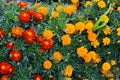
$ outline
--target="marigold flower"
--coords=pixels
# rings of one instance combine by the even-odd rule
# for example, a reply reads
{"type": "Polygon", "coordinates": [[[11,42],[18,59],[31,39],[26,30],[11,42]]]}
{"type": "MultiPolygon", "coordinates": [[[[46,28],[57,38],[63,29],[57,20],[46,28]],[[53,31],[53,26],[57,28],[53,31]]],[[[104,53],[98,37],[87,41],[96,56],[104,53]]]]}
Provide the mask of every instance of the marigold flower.
{"type": "Polygon", "coordinates": [[[92,59],[96,59],[97,53],[96,55],[95,51],[90,51],[88,54],[90,55],[92,59]]]}
{"type": "Polygon", "coordinates": [[[99,46],[99,42],[100,41],[96,40],[92,42],[91,41],[91,46],[92,44],[94,48],[97,48],[99,46]]]}
{"type": "Polygon", "coordinates": [[[39,3],[35,3],[34,6],[38,8],[39,7],[42,5],[39,3]]]}
{"type": "Polygon", "coordinates": [[[64,79],[66,80],[72,80],[72,78],[68,78],[70,77],[66,78],[64,79]]]}
{"type": "Polygon", "coordinates": [[[73,34],[75,31],[75,26],[73,24],[67,23],[69,24],[65,24],[65,28],[66,26],[65,31],[67,34],[73,34]]]}
{"type": "Polygon", "coordinates": [[[7,42],[6,47],[7,48],[11,50],[14,48],[14,43],[12,42],[7,42]]]}
{"type": "Polygon", "coordinates": [[[67,65],[65,69],[64,70],[64,75],[66,76],[70,76],[68,77],[72,76],[73,70],[72,66],[71,65],[67,65]]]}
{"type": "Polygon", "coordinates": [[[120,14],[120,5],[117,9],[117,10],[120,14]]]}
{"type": "Polygon", "coordinates": [[[83,57],[83,58],[85,61],[86,62],[90,62],[92,58],[91,58],[90,54],[85,54],[83,57]]]}
{"type": "Polygon", "coordinates": [[[23,32],[21,27],[17,26],[15,27],[13,27],[12,30],[12,34],[13,36],[18,38],[22,36],[23,32]]]}
{"type": "Polygon", "coordinates": [[[0,80],[9,80],[8,77],[8,75],[2,75],[2,78],[1,76],[0,80]]]}
{"type": "Polygon", "coordinates": [[[55,59],[57,63],[61,61],[62,60],[62,56],[60,52],[59,51],[55,51],[57,52],[54,52],[52,58],[53,56],[54,61],[55,59]]]}
{"type": "Polygon", "coordinates": [[[102,21],[103,21],[107,23],[108,23],[109,19],[108,16],[104,15],[106,16],[103,16],[102,21]]]}
{"type": "Polygon", "coordinates": [[[44,50],[48,50],[52,48],[53,40],[51,39],[44,39],[41,44],[41,49],[44,50]]]}
{"type": "Polygon", "coordinates": [[[51,61],[47,60],[43,62],[43,65],[44,69],[49,69],[53,66],[52,65],[51,61]]]}
{"type": "Polygon", "coordinates": [[[19,16],[19,20],[24,23],[27,22],[31,21],[30,20],[30,15],[26,12],[20,12],[19,16]]]}
{"type": "Polygon", "coordinates": [[[109,71],[111,68],[110,64],[107,62],[106,62],[102,64],[102,70],[109,71]]]}
{"type": "Polygon", "coordinates": [[[95,33],[91,32],[89,32],[88,35],[88,40],[91,42],[96,41],[97,35],[95,33]]]}
{"type": "Polygon", "coordinates": [[[61,12],[63,10],[63,6],[62,5],[58,5],[56,8],[56,11],[61,12]]]}
{"type": "Polygon", "coordinates": [[[92,2],[90,1],[86,1],[85,5],[86,7],[91,6],[92,6],[92,2]]]}
{"type": "Polygon", "coordinates": [[[78,0],[71,0],[71,2],[74,4],[76,4],[80,1],[78,0]]]}
{"type": "Polygon", "coordinates": [[[43,14],[36,12],[34,12],[33,17],[34,20],[37,21],[44,20],[44,18],[43,14]]]}
{"type": "Polygon", "coordinates": [[[0,28],[0,38],[3,38],[5,34],[4,30],[0,28]]]}
{"type": "Polygon", "coordinates": [[[49,75],[49,78],[52,79],[53,77],[53,75],[49,75]]]}
{"type": "Polygon", "coordinates": [[[81,22],[77,22],[75,25],[75,27],[76,31],[80,31],[81,32],[85,30],[85,23],[81,22]]]}
{"type": "Polygon", "coordinates": [[[101,0],[99,0],[94,0],[94,2],[97,2],[101,0]]]}
{"type": "Polygon", "coordinates": [[[112,6],[110,9],[110,11],[111,13],[114,9],[112,6]]]}
{"type": "Polygon", "coordinates": [[[71,43],[71,39],[69,35],[67,33],[65,36],[64,34],[61,38],[62,42],[62,45],[70,45],[71,43]]]}
{"type": "Polygon", "coordinates": [[[87,53],[88,52],[87,48],[84,47],[84,46],[80,46],[82,47],[77,48],[77,53],[78,57],[84,57],[87,53]]]}
{"type": "Polygon", "coordinates": [[[106,7],[106,3],[102,0],[97,3],[97,4],[99,8],[105,8],[106,7]]]}
{"type": "Polygon", "coordinates": [[[34,11],[33,9],[30,9],[25,12],[27,13],[31,16],[29,17],[33,17],[34,11]]]}
{"type": "Polygon", "coordinates": [[[120,27],[118,27],[116,31],[117,31],[117,35],[120,36],[120,27]]]}
{"type": "Polygon", "coordinates": [[[109,26],[107,26],[103,31],[105,35],[110,35],[110,30],[111,30],[109,26]]]}
{"type": "Polygon", "coordinates": [[[78,9],[76,7],[72,5],[67,5],[69,6],[64,7],[64,9],[63,9],[65,13],[70,15],[76,11],[78,9]]]}
{"type": "Polygon", "coordinates": [[[111,60],[111,63],[110,61],[111,66],[117,65],[116,64],[116,60],[111,60]]]}
{"type": "Polygon", "coordinates": [[[48,8],[44,7],[45,6],[40,6],[37,11],[38,12],[44,15],[46,15],[48,11],[48,8]]]}
{"type": "Polygon", "coordinates": [[[58,18],[59,16],[59,12],[55,11],[53,11],[52,13],[51,11],[51,16],[54,18],[58,18]]]}
{"type": "Polygon", "coordinates": [[[90,20],[88,20],[85,25],[85,28],[88,30],[92,30],[92,29],[94,25],[94,23],[90,20]]]}
{"type": "Polygon", "coordinates": [[[43,32],[43,36],[48,39],[51,39],[53,36],[53,32],[51,30],[45,29],[43,32]]]}
{"type": "Polygon", "coordinates": [[[43,80],[42,76],[39,74],[35,74],[34,76],[34,80],[43,80]]]}
{"type": "Polygon", "coordinates": [[[106,37],[105,38],[104,37],[102,41],[104,45],[105,46],[110,44],[110,38],[106,37]]]}
{"type": "Polygon", "coordinates": [[[27,8],[28,5],[27,2],[21,1],[19,3],[18,1],[18,6],[21,8],[27,8]]]}

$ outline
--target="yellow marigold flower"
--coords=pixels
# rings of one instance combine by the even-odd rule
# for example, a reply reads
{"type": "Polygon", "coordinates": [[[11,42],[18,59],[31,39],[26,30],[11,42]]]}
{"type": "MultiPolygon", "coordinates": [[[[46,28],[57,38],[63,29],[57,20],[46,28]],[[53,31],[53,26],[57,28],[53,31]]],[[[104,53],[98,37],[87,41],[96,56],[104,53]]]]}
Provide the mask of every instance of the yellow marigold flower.
{"type": "Polygon", "coordinates": [[[53,11],[52,13],[51,11],[51,16],[54,18],[58,18],[59,16],[59,12],[55,11],[53,11]]]}
{"type": "Polygon", "coordinates": [[[56,8],[56,11],[61,12],[63,10],[63,6],[62,5],[58,5],[56,8]]]}
{"type": "Polygon", "coordinates": [[[84,55],[86,55],[88,51],[87,48],[83,47],[85,46],[80,46],[82,47],[77,48],[77,53],[78,57],[84,57],[84,55]]]}
{"type": "Polygon", "coordinates": [[[77,22],[75,25],[75,27],[76,31],[80,31],[81,32],[85,30],[85,23],[81,22],[77,22]]]}
{"type": "Polygon", "coordinates": [[[76,4],[80,1],[78,0],[71,0],[71,2],[74,4],[76,4]]]}
{"type": "Polygon", "coordinates": [[[75,31],[75,26],[73,24],[67,23],[69,24],[65,24],[66,29],[65,30],[66,33],[69,34],[73,34],[75,31]]]}
{"type": "Polygon", "coordinates": [[[91,32],[89,32],[88,35],[88,40],[91,42],[96,41],[97,37],[97,35],[95,33],[91,32]]]}
{"type": "Polygon", "coordinates": [[[120,14],[120,5],[117,9],[117,10],[120,14]]]}
{"type": "Polygon", "coordinates": [[[116,60],[111,60],[111,63],[110,61],[111,66],[117,65],[116,64],[116,60]]]}
{"type": "Polygon", "coordinates": [[[106,35],[110,35],[110,31],[111,29],[108,25],[103,31],[104,34],[106,35]]]}
{"type": "Polygon", "coordinates": [[[90,1],[86,1],[85,5],[86,7],[91,6],[92,6],[92,2],[90,1]]]}
{"type": "Polygon", "coordinates": [[[97,4],[99,8],[105,8],[106,7],[106,3],[102,0],[97,3],[97,4]]]}
{"type": "Polygon", "coordinates": [[[102,64],[102,70],[109,71],[111,68],[110,64],[107,62],[106,62],[102,64]]]}
{"type": "Polygon", "coordinates": [[[23,32],[22,33],[22,28],[18,26],[14,27],[12,29],[12,34],[13,36],[18,38],[22,36],[23,32]]]}
{"type": "Polygon", "coordinates": [[[38,8],[39,7],[41,6],[40,3],[35,3],[34,6],[38,8]]]}
{"type": "Polygon", "coordinates": [[[88,30],[92,30],[92,29],[94,25],[94,23],[90,20],[89,19],[85,25],[85,28],[88,30]]]}
{"type": "Polygon", "coordinates": [[[64,9],[63,9],[65,13],[70,15],[76,11],[78,9],[76,7],[72,5],[67,5],[69,6],[64,7],[64,9]]]}
{"type": "Polygon", "coordinates": [[[58,51],[56,52],[54,52],[52,58],[53,56],[54,61],[55,59],[57,63],[61,61],[62,60],[62,56],[60,52],[58,51]]]}
{"type": "Polygon", "coordinates": [[[117,30],[117,35],[120,36],[120,27],[118,27],[117,30]]]}
{"type": "Polygon", "coordinates": [[[46,30],[48,29],[44,30],[43,35],[45,38],[51,39],[53,36],[53,32],[50,30],[46,30]]]}
{"type": "Polygon", "coordinates": [[[72,76],[73,70],[72,66],[71,65],[67,65],[65,69],[64,70],[64,75],[66,76],[70,76],[68,77],[72,76]]]}
{"type": "Polygon", "coordinates": [[[65,78],[65,80],[72,80],[72,78],[65,78]]]}
{"type": "Polygon", "coordinates": [[[101,0],[99,0],[94,0],[94,2],[97,2],[101,0]]]}
{"type": "Polygon", "coordinates": [[[92,44],[94,48],[97,48],[99,46],[99,42],[100,41],[96,40],[92,42],[91,41],[91,46],[92,44]]]}
{"type": "Polygon", "coordinates": [[[114,9],[112,6],[110,9],[110,11],[111,13],[114,9]]]}
{"type": "Polygon", "coordinates": [[[106,22],[107,24],[109,20],[108,16],[105,15],[102,19],[102,21],[106,22]]]}
{"type": "Polygon", "coordinates": [[[83,58],[85,61],[86,62],[90,62],[92,58],[91,58],[90,54],[85,54],[83,57],[83,58]]]}
{"type": "Polygon", "coordinates": [[[61,38],[62,42],[62,45],[70,45],[71,43],[71,39],[69,35],[67,33],[65,36],[64,34],[61,38]]]}
{"type": "Polygon", "coordinates": [[[47,60],[43,62],[43,65],[44,69],[49,69],[53,66],[52,65],[51,61],[47,60]]]}
{"type": "Polygon", "coordinates": [[[38,12],[44,15],[46,15],[48,11],[48,8],[44,7],[45,6],[40,6],[37,11],[38,12]]]}
{"type": "Polygon", "coordinates": [[[105,47],[106,44],[107,45],[111,44],[110,43],[110,38],[106,37],[105,38],[104,37],[102,41],[105,47]]]}

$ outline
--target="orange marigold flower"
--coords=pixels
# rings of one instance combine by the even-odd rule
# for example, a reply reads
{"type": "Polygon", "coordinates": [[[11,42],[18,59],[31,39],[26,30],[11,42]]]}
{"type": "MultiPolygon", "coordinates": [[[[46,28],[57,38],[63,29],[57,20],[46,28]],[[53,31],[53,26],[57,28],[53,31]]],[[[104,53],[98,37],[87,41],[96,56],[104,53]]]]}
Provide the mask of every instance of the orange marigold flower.
{"type": "Polygon", "coordinates": [[[38,8],[39,7],[42,5],[39,3],[35,3],[34,6],[38,8]]]}
{"type": "Polygon", "coordinates": [[[91,32],[89,32],[88,35],[88,40],[91,42],[96,41],[97,37],[97,35],[95,33],[91,32]]]}
{"type": "Polygon", "coordinates": [[[58,5],[56,8],[56,11],[61,12],[63,10],[63,6],[62,5],[58,5]]]}
{"type": "Polygon", "coordinates": [[[44,69],[49,69],[53,66],[52,65],[51,61],[47,60],[43,62],[43,65],[44,69]]]}
{"type": "Polygon", "coordinates": [[[109,20],[108,16],[103,16],[102,21],[106,22],[107,24],[109,20]]]}
{"type": "Polygon", "coordinates": [[[70,76],[68,77],[72,76],[73,70],[72,66],[71,65],[67,65],[65,69],[64,70],[64,75],[66,76],[70,76]]]}
{"type": "Polygon", "coordinates": [[[65,24],[65,28],[66,26],[65,31],[67,34],[73,34],[75,31],[75,26],[73,24],[67,23],[69,24],[65,24]]]}
{"type": "Polygon", "coordinates": [[[75,27],[76,31],[80,31],[81,32],[85,30],[85,23],[81,22],[77,22],[75,25],[75,27]]]}
{"type": "Polygon", "coordinates": [[[53,58],[57,63],[61,61],[62,60],[62,56],[60,52],[59,51],[55,51],[57,52],[54,52],[52,58],[53,56],[53,58]]]}
{"type": "Polygon", "coordinates": [[[76,11],[78,9],[76,7],[72,5],[67,5],[69,6],[64,7],[64,11],[65,13],[70,15],[76,11]]]}
{"type": "Polygon", "coordinates": [[[92,58],[91,58],[90,54],[85,54],[83,57],[83,58],[85,61],[86,62],[90,62],[92,58]]]}
{"type": "Polygon", "coordinates": [[[46,38],[51,39],[53,36],[53,32],[51,30],[45,29],[43,32],[43,36],[46,38]]]}
{"type": "Polygon", "coordinates": [[[21,8],[27,8],[28,5],[27,2],[21,1],[19,3],[18,1],[18,6],[21,8]]]}
{"type": "Polygon", "coordinates": [[[99,46],[99,42],[100,41],[96,40],[92,42],[91,41],[91,45],[95,48],[97,48],[99,46]]]}
{"type": "Polygon", "coordinates": [[[111,63],[110,61],[111,66],[117,65],[116,64],[116,60],[111,60],[111,63]]]}
{"type": "Polygon", "coordinates": [[[90,20],[88,20],[85,25],[85,28],[88,30],[92,30],[92,29],[94,25],[94,23],[90,20]]]}
{"type": "Polygon", "coordinates": [[[19,61],[22,57],[22,53],[18,50],[14,50],[10,51],[10,59],[13,61],[19,61]]]}
{"type": "Polygon", "coordinates": [[[72,80],[72,78],[65,78],[65,80],[72,80]]]}
{"type": "Polygon", "coordinates": [[[118,27],[117,30],[117,35],[120,36],[120,27],[118,27]]]}
{"type": "Polygon", "coordinates": [[[106,3],[102,0],[97,3],[97,4],[99,8],[105,8],[106,7],[106,3]]]}
{"type": "Polygon", "coordinates": [[[2,75],[2,78],[1,76],[0,80],[9,80],[8,75],[2,75]]]}
{"type": "Polygon", "coordinates": [[[107,62],[106,62],[102,64],[102,70],[109,71],[111,68],[110,64],[107,62]]]}
{"type": "Polygon", "coordinates": [[[40,6],[37,11],[38,12],[44,15],[46,15],[48,11],[48,8],[44,7],[45,6],[40,6]]]}
{"type": "Polygon", "coordinates": [[[120,5],[117,9],[117,10],[120,14],[120,5]]]}
{"type": "Polygon", "coordinates": [[[87,48],[84,47],[84,46],[80,46],[82,47],[77,48],[77,53],[78,57],[84,57],[87,53],[88,52],[87,48]]]}
{"type": "Polygon", "coordinates": [[[51,16],[54,18],[58,18],[59,16],[59,12],[55,11],[53,11],[52,13],[51,11],[51,16]]]}
{"type": "Polygon", "coordinates": [[[92,2],[90,1],[86,1],[85,5],[86,7],[91,6],[92,6],[92,2]]]}
{"type": "Polygon", "coordinates": [[[107,26],[103,31],[105,35],[110,35],[110,30],[111,30],[109,26],[107,26]]]}
{"type": "Polygon", "coordinates": [[[61,38],[62,42],[62,45],[70,45],[71,43],[71,39],[69,35],[67,33],[65,36],[64,34],[61,38]]]}
{"type": "Polygon", "coordinates": [[[71,2],[74,4],[76,4],[80,1],[78,0],[71,0],[71,2]]]}
{"type": "Polygon", "coordinates": [[[110,43],[110,38],[106,37],[105,38],[104,37],[102,41],[105,47],[106,44],[107,45],[111,44],[110,43]]]}
{"type": "Polygon", "coordinates": [[[21,27],[17,26],[15,27],[13,27],[12,30],[12,34],[13,36],[18,38],[22,36],[23,32],[21,27]]]}
{"type": "Polygon", "coordinates": [[[3,38],[5,34],[4,30],[0,28],[0,38],[3,38]]]}
{"type": "Polygon", "coordinates": [[[27,22],[31,21],[30,20],[30,15],[26,12],[20,12],[19,16],[19,20],[24,23],[27,22]]]}
{"type": "Polygon", "coordinates": [[[96,59],[97,53],[96,55],[95,51],[90,51],[88,54],[90,55],[92,59],[96,59]]]}

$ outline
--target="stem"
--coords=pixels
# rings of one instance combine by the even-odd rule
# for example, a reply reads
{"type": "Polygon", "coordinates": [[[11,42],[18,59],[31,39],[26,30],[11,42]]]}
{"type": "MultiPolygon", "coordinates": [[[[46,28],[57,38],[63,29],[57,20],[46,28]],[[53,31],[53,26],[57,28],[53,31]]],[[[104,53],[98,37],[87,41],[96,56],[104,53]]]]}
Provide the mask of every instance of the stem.
{"type": "Polygon", "coordinates": [[[93,29],[93,31],[97,30],[104,27],[107,23],[103,23],[102,25],[98,27],[93,29]]]}

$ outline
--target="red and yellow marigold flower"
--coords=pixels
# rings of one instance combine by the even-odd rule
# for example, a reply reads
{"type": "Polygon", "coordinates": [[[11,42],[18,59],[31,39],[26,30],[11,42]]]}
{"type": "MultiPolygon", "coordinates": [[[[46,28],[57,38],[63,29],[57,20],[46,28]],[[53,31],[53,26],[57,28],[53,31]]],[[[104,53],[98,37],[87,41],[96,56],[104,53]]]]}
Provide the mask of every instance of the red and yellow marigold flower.
{"type": "Polygon", "coordinates": [[[34,20],[37,21],[44,20],[44,18],[43,14],[36,12],[34,12],[33,17],[34,20]]]}
{"type": "Polygon", "coordinates": [[[52,48],[53,40],[51,39],[44,39],[41,44],[41,49],[44,50],[48,50],[52,48]]]}
{"type": "Polygon", "coordinates": [[[37,35],[36,40],[38,43],[42,43],[44,39],[44,37],[42,36],[38,36],[37,35]]]}
{"type": "Polygon", "coordinates": [[[12,42],[7,42],[6,47],[6,48],[10,49],[10,50],[14,48],[14,43],[12,42]]]}
{"type": "Polygon", "coordinates": [[[78,57],[84,57],[87,53],[88,52],[87,48],[84,47],[84,46],[80,46],[82,47],[77,48],[77,53],[78,57]]]}
{"type": "Polygon", "coordinates": [[[65,69],[62,71],[64,71],[64,75],[66,76],[70,76],[68,77],[72,76],[73,70],[72,65],[67,65],[65,69]]]}
{"type": "Polygon", "coordinates": [[[2,75],[2,78],[1,76],[0,80],[9,80],[8,75],[2,75]]]}
{"type": "Polygon", "coordinates": [[[52,65],[51,61],[47,60],[43,62],[43,68],[48,70],[49,69],[53,66],[52,65]]]}
{"type": "Polygon", "coordinates": [[[22,28],[18,26],[14,27],[12,29],[12,34],[13,36],[18,38],[22,36],[23,32],[22,33],[22,28]]]}
{"type": "Polygon", "coordinates": [[[31,21],[30,20],[30,14],[29,14],[26,12],[20,12],[19,16],[19,20],[24,23],[27,22],[31,21]]]}
{"type": "Polygon", "coordinates": [[[5,34],[4,30],[0,28],[0,38],[3,38],[5,34]]]}
{"type": "Polygon", "coordinates": [[[62,60],[62,56],[60,52],[59,51],[55,51],[57,52],[54,52],[52,57],[53,59],[53,61],[54,59],[56,63],[57,61],[57,63],[61,61],[62,60]]]}
{"type": "Polygon", "coordinates": [[[34,80],[43,80],[42,76],[39,74],[35,74],[34,76],[34,80]]]}
{"type": "Polygon", "coordinates": [[[76,31],[80,31],[81,32],[85,30],[85,23],[81,22],[77,22],[75,25],[75,27],[76,31]]]}
{"type": "Polygon", "coordinates": [[[10,53],[10,59],[13,61],[19,61],[22,57],[22,53],[18,50],[11,50],[10,53]]]}
{"type": "Polygon", "coordinates": [[[43,32],[43,36],[48,39],[51,39],[53,36],[53,32],[51,30],[47,29],[46,28],[43,32]]]}
{"type": "Polygon", "coordinates": [[[105,8],[106,7],[106,3],[102,0],[97,3],[97,4],[99,8],[105,8]]]}
{"type": "Polygon", "coordinates": [[[71,43],[71,38],[67,33],[65,36],[64,34],[61,38],[62,42],[62,45],[70,45],[71,43]]]}
{"type": "Polygon", "coordinates": [[[40,6],[37,11],[38,12],[44,15],[45,16],[48,12],[48,8],[44,7],[45,6],[40,6]]]}
{"type": "Polygon", "coordinates": [[[104,45],[105,46],[110,44],[110,38],[106,37],[105,38],[104,37],[102,41],[104,45]]]}
{"type": "Polygon", "coordinates": [[[59,12],[55,11],[53,11],[52,10],[51,15],[53,18],[58,18],[59,16],[59,12]]]}
{"type": "Polygon", "coordinates": [[[104,34],[106,35],[110,35],[111,31],[110,32],[111,29],[108,25],[103,31],[104,34]]]}
{"type": "Polygon", "coordinates": [[[23,34],[24,38],[27,43],[29,44],[33,44],[36,37],[36,32],[31,28],[28,29],[23,32],[23,34]]]}
{"type": "Polygon", "coordinates": [[[69,24],[65,24],[65,31],[67,34],[71,34],[75,33],[75,26],[73,24],[67,23],[69,24]]]}
{"type": "Polygon", "coordinates": [[[33,9],[30,9],[25,12],[27,13],[31,16],[29,17],[33,17],[34,11],[33,9]]]}
{"type": "Polygon", "coordinates": [[[27,2],[21,1],[19,3],[18,1],[18,6],[21,8],[27,8],[28,5],[27,2]]]}

